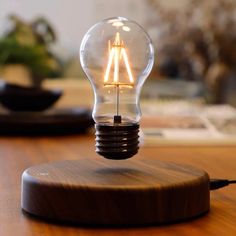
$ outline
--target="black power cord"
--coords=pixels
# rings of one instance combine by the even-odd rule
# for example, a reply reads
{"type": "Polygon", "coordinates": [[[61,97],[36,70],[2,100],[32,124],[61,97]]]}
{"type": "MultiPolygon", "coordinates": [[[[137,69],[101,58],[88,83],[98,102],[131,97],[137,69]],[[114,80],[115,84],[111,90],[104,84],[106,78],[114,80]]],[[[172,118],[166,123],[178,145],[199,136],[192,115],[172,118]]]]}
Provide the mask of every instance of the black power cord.
{"type": "Polygon", "coordinates": [[[221,188],[222,188],[231,184],[236,184],[236,180],[220,179],[210,179],[209,186],[210,186],[210,190],[215,190],[221,188]]]}

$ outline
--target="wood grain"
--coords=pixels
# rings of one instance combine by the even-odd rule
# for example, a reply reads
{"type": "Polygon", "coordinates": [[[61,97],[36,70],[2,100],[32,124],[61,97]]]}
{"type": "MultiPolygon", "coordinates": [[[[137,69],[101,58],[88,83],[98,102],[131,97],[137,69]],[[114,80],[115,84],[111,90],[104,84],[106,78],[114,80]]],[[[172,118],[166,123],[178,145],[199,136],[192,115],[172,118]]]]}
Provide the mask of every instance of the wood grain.
{"type": "MultiPolygon", "coordinates": [[[[113,235],[156,235],[165,236],[170,235],[181,236],[186,235],[197,236],[236,235],[236,188],[231,186],[211,193],[211,209],[209,214],[191,221],[182,223],[158,227],[120,228],[83,228],[70,225],[65,225],[38,220],[22,213],[20,203],[21,176],[24,170],[31,166],[47,162],[71,159],[77,160],[83,158],[91,160],[95,158],[99,160],[101,157],[97,156],[94,151],[94,136],[79,136],[52,137],[54,138],[43,137],[39,138],[6,137],[0,137],[0,231],[0,235],[13,236],[17,235],[22,236],[46,236],[50,235],[65,236],[81,235],[79,236],[92,235],[100,236],[113,235]]],[[[145,159],[167,161],[191,165],[206,170],[212,178],[236,178],[236,146],[227,147],[221,146],[202,146],[190,147],[169,146],[167,147],[147,147],[141,148],[136,158],[145,159]]]]}
{"type": "Polygon", "coordinates": [[[48,219],[77,223],[81,225],[141,225],[167,223],[192,218],[201,215],[209,210],[209,178],[207,173],[201,170],[188,166],[154,160],[130,160],[116,161],[106,160],[101,158],[100,160],[93,159],[71,160],[56,162],[34,166],[26,170],[22,176],[22,208],[29,213],[48,219]]]}

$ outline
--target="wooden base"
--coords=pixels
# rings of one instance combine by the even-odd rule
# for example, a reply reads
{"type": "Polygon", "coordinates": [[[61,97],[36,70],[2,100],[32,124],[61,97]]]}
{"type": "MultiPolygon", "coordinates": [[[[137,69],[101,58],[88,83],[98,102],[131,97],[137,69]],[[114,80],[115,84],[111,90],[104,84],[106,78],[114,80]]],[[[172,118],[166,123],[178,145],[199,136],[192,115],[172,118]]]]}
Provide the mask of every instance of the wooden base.
{"type": "Polygon", "coordinates": [[[201,215],[209,211],[209,178],[207,173],[201,170],[188,166],[162,162],[154,160],[138,160],[138,159],[118,161],[114,161],[103,159],[93,159],[91,160],[71,160],[39,165],[28,169],[22,174],[22,209],[29,213],[48,219],[90,225],[135,225],[168,223],[187,219],[201,215]]]}

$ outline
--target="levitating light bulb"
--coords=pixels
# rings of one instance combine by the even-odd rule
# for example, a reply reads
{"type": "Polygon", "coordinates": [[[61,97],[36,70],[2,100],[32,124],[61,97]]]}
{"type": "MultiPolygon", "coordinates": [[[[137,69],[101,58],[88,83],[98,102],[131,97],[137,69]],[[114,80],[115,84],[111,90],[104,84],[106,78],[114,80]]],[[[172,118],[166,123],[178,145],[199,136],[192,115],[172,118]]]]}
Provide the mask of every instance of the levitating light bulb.
{"type": "Polygon", "coordinates": [[[132,157],[138,150],[138,143],[139,122],[141,114],[139,103],[139,99],[141,88],[150,72],[152,68],[154,60],[154,50],[150,39],[146,32],[138,24],[123,17],[118,17],[101,21],[92,27],[84,36],[80,49],[80,59],[82,67],[92,85],[95,98],[95,102],[93,110],[93,118],[95,122],[96,134],[96,150],[98,154],[110,159],[124,159],[132,157]]]}

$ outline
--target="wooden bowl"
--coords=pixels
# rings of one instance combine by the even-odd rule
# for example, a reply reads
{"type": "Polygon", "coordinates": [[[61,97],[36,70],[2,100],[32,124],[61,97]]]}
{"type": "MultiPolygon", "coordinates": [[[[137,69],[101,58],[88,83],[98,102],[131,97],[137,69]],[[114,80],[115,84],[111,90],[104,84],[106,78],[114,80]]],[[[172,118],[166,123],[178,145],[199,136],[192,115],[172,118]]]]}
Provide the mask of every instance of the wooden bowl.
{"type": "Polygon", "coordinates": [[[6,108],[12,111],[22,112],[27,111],[41,111],[45,110],[50,107],[60,98],[62,94],[62,90],[57,89],[53,90],[49,90],[33,87],[27,87],[11,84],[6,83],[1,87],[0,92],[0,103],[6,108]]]}

